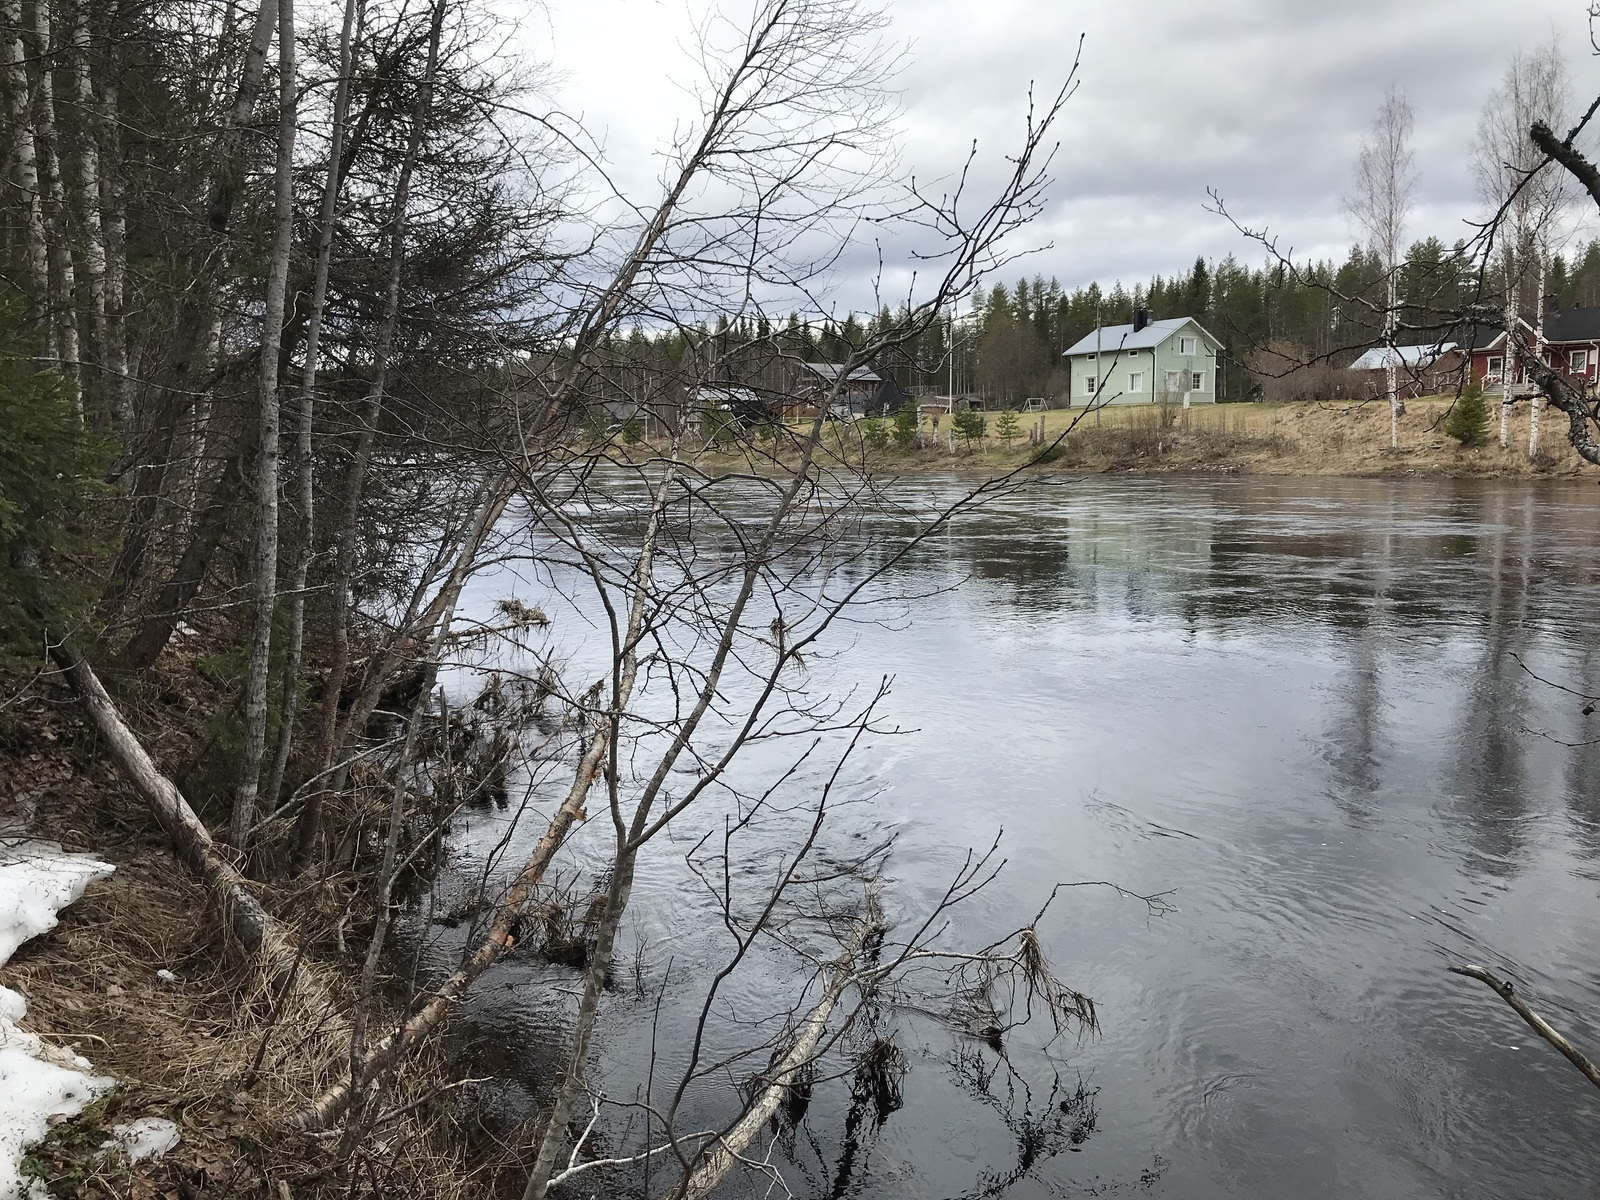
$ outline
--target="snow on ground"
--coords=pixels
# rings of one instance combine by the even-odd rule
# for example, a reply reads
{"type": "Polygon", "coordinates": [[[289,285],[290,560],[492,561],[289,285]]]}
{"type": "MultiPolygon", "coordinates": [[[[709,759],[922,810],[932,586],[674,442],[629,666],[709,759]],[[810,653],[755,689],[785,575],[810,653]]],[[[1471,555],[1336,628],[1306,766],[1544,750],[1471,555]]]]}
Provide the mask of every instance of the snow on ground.
{"type": "MultiPolygon", "coordinates": [[[[13,1200],[26,1194],[18,1169],[25,1149],[45,1137],[53,1117],[74,1116],[115,1084],[110,1078],[94,1076],[88,1060],[46,1043],[18,1026],[26,1014],[26,1002],[18,992],[0,986],[0,1200],[13,1200]]],[[[113,866],[82,855],[65,853],[58,844],[28,839],[0,838],[0,967],[6,963],[21,943],[55,927],[57,912],[80,897],[88,884],[111,873],[113,866]]]]}

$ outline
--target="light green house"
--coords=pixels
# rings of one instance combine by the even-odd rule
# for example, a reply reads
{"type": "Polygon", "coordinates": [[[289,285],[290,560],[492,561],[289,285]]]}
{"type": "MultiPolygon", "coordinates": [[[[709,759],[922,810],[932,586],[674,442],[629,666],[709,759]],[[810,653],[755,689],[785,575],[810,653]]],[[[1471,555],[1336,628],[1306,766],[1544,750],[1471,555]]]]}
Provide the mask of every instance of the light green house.
{"type": "Polygon", "coordinates": [[[1153,321],[1141,310],[1132,324],[1103,327],[1083,338],[1063,353],[1069,369],[1071,406],[1160,403],[1214,403],[1217,398],[1220,342],[1189,317],[1153,321]]]}

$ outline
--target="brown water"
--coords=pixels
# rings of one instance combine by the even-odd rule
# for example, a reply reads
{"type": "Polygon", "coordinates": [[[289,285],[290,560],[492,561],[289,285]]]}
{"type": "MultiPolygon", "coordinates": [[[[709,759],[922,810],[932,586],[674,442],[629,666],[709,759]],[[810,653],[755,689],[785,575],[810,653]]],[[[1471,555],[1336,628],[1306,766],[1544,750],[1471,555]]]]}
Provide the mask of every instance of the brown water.
{"type": "MultiPolygon", "coordinates": [[[[811,686],[835,691],[894,675],[887,712],[909,732],[873,739],[845,773],[852,804],[837,811],[820,852],[840,856],[889,832],[898,839],[887,869],[891,910],[906,919],[927,909],[966,853],[1004,831],[1005,873],[961,912],[951,939],[978,941],[1024,924],[1056,881],[1107,880],[1173,901],[1165,917],[1105,890],[1076,890],[1059,901],[1039,931],[1062,976],[1098,1002],[1100,1034],[1052,1042],[1038,1030],[1007,1040],[1004,1058],[909,1004],[879,1006],[873,1031],[894,1037],[909,1057],[903,1106],[879,1126],[851,1097],[849,1076],[820,1083],[802,1125],[771,1156],[795,1194],[876,1197],[1143,1195],[1179,1197],[1574,1197],[1600,1188],[1600,1095],[1483,986],[1445,972],[1449,963],[1472,959],[1510,975],[1533,1004],[1581,1045],[1600,1052],[1600,747],[1600,717],[1527,670],[1581,692],[1600,691],[1600,488],[1428,481],[1098,479],[1040,485],[957,524],[896,573],[882,590],[925,594],[885,622],[851,625],[811,667],[811,686]]],[[[595,1077],[614,1102],[642,1097],[654,1047],[656,1087],[682,1060],[689,1019],[728,941],[683,857],[709,821],[701,818],[644,865],[621,942],[618,990],[607,999],[595,1077]]],[[[512,961],[483,982],[457,1035],[465,1065],[498,1078],[479,1098],[493,1116],[526,1114],[524,1086],[560,1045],[576,977],[556,967],[512,961]]],[[[596,638],[560,567],[507,569],[474,585],[477,605],[514,591],[556,618],[550,637],[581,667],[596,638]]],[[[767,947],[727,989],[728,1019],[713,1022],[713,1041],[736,1045],[752,1015],[781,1011],[801,971],[781,948],[767,947]]],[[[454,841],[463,875],[507,832],[508,812],[466,818],[454,841]]],[[[744,865],[753,885],[793,844],[793,825],[758,831],[744,865]]],[[[694,1129],[729,1112],[724,1087],[693,1088],[684,1122],[694,1129]]],[[[640,1134],[637,1109],[608,1114],[610,1145],[640,1134]]],[[[438,929],[429,960],[446,966],[464,931],[438,929]]],[[[911,498],[931,510],[957,486],[934,479],[911,498]]],[[[604,831],[591,821],[578,861],[596,863],[604,831]]],[[[820,785],[822,767],[795,776],[796,796],[820,785]]],[[[744,777],[755,783],[778,761],[758,754],[744,777]]],[[[533,834],[511,832],[512,857],[533,834]]]]}

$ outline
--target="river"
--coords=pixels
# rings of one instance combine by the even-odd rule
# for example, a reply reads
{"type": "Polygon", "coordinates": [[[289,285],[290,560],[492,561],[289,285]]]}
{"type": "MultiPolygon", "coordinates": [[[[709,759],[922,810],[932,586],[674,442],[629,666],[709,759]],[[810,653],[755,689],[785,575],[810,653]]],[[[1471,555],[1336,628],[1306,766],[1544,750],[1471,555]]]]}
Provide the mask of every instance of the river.
{"type": "MultiPolygon", "coordinates": [[[[1600,1094],[1484,986],[1445,971],[1469,959],[1511,976],[1531,1003],[1580,1045],[1600,1052],[1600,744],[1600,714],[1586,718],[1575,692],[1600,693],[1600,492],[1593,485],[1431,481],[1092,478],[1042,481],[954,523],[892,574],[881,590],[916,598],[843,629],[810,667],[811,683],[837,692],[894,677],[884,711],[904,732],[870,739],[849,763],[823,854],[895,836],[885,873],[891,914],[908,921],[932,905],[965,854],[1003,834],[1004,873],[958,912],[950,937],[977,944],[1026,923],[1056,882],[1105,880],[1170,903],[1165,913],[1106,888],[1076,888],[1057,899],[1038,932],[1061,978],[1096,1001],[1099,1032],[1053,1039],[1035,1028],[1007,1039],[1004,1055],[891,998],[874,1010],[872,1029],[906,1054],[903,1104],[879,1126],[852,1109],[849,1077],[820,1082],[800,1128],[771,1157],[796,1195],[883,1197],[1141,1195],[1204,1198],[1576,1197],[1600,1187],[1600,1094]]],[[[628,1101],[667,1075],[726,943],[710,899],[683,862],[704,821],[645,861],[620,943],[617,990],[607,997],[594,1075],[610,1099],[628,1101]]],[[[454,1035],[464,1067],[495,1079],[477,1098],[486,1120],[527,1115],[526,1078],[546,1070],[562,1038],[577,974],[519,959],[483,980],[454,1035]]],[[[581,664],[599,632],[558,569],[510,562],[474,582],[466,603],[482,617],[501,595],[545,606],[565,664],[581,664]]],[[[727,1031],[751,1013],[778,1009],[799,974],[777,949],[729,986],[727,1031]]],[[[452,843],[459,882],[504,838],[514,859],[534,834],[489,809],[460,820],[452,843]]],[[[686,1124],[727,1115],[727,1091],[704,1083],[688,1095],[686,1124]]],[[[910,500],[929,510],[957,494],[956,479],[908,483],[910,500]]],[[[604,846],[604,821],[589,822],[575,862],[592,867],[604,846]]],[[[461,931],[438,927],[428,961],[447,967],[461,931]]],[[[607,1125],[619,1145],[640,1116],[618,1108],[607,1125]]],[[[827,772],[806,768],[795,780],[814,789],[827,772]]],[[[776,763],[757,754],[749,782],[776,763]]],[[[766,1061],[728,1071],[735,1084],[766,1061]]]]}

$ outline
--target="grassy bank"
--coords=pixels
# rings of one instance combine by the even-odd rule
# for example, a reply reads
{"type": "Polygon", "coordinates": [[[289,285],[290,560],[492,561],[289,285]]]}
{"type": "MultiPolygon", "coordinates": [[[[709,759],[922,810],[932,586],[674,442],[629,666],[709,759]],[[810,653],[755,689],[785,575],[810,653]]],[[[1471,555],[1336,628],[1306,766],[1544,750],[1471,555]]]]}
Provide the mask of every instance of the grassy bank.
{"type": "MultiPolygon", "coordinates": [[[[857,425],[830,428],[828,440],[832,452],[888,475],[943,471],[996,473],[1020,466],[1038,453],[1025,437],[1029,426],[1043,418],[1045,443],[1061,441],[1040,469],[1086,472],[1208,472],[1264,475],[1409,476],[1508,478],[1588,477],[1595,469],[1582,461],[1566,440],[1567,418],[1552,409],[1541,412],[1539,452],[1529,458],[1529,407],[1522,403],[1512,413],[1506,449],[1498,445],[1498,408],[1491,424],[1489,445],[1467,449],[1443,433],[1443,422],[1454,398],[1442,395],[1409,401],[1399,423],[1399,449],[1390,450],[1390,414],[1386,402],[1209,405],[1163,411],[1154,406],[1108,407],[1097,414],[1075,409],[1019,415],[1023,433],[1008,446],[993,435],[998,414],[987,414],[989,435],[982,445],[966,445],[958,435],[954,453],[948,448],[949,418],[942,420],[937,445],[930,437],[924,450],[866,446],[857,425]]],[[[749,456],[731,452],[703,457],[703,466],[749,466],[749,456]]],[[[758,445],[758,457],[770,456],[770,442],[758,445]]]]}

